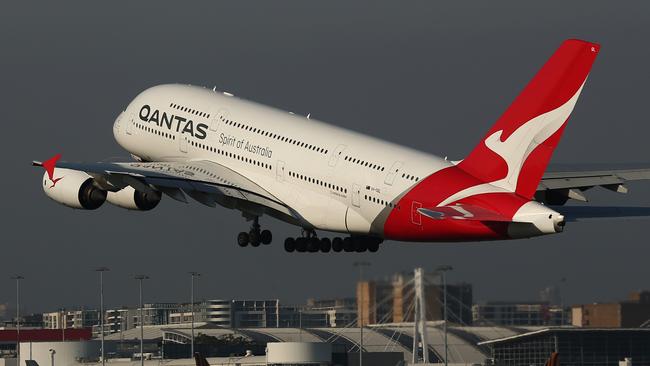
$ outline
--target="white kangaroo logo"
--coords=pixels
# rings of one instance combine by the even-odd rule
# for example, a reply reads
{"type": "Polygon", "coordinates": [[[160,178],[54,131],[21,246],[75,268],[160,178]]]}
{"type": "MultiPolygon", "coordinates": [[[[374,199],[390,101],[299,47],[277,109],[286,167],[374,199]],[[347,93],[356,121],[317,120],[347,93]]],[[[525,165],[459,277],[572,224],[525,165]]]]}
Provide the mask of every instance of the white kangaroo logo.
{"type": "Polygon", "coordinates": [[[571,113],[583,87],[584,83],[566,103],[555,109],[540,115],[523,124],[504,141],[500,141],[504,130],[496,131],[484,140],[485,146],[501,157],[507,165],[508,171],[504,178],[491,182],[484,183],[467,188],[456,193],[441,202],[438,206],[443,206],[461,199],[478,194],[502,192],[515,192],[521,169],[530,154],[540,145],[560,129],[571,113]]]}

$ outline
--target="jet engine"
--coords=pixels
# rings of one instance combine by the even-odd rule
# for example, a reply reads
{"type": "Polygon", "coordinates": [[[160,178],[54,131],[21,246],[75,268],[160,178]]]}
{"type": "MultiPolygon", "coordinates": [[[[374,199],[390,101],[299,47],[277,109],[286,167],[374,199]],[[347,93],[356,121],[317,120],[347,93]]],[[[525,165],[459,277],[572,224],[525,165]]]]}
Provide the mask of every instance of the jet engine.
{"type": "Polygon", "coordinates": [[[130,186],[126,186],[126,187],[116,192],[108,192],[107,201],[116,206],[130,210],[147,211],[156,207],[161,199],[161,193],[157,191],[152,191],[152,193],[144,193],[136,190],[130,186]]]}
{"type": "Polygon", "coordinates": [[[91,176],[84,172],[61,168],[57,168],[56,171],[57,176],[50,180],[47,171],[43,177],[43,190],[47,196],[57,202],[72,208],[80,209],[93,210],[98,208],[107,200],[107,192],[99,188],[94,184],[94,180],[91,176]]]}

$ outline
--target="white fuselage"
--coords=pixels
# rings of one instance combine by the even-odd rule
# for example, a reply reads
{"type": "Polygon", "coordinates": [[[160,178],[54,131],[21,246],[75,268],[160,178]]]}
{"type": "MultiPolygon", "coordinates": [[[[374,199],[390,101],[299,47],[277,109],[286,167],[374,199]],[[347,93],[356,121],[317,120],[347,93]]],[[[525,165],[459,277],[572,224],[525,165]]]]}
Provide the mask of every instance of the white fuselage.
{"type": "Polygon", "coordinates": [[[228,94],[200,87],[180,85],[162,85],[148,89],[137,96],[114,123],[114,134],[117,142],[130,153],[145,161],[211,161],[222,165],[250,179],[296,212],[305,226],[330,231],[382,235],[382,228],[376,219],[422,178],[453,164],[438,157],[311,119],[241,99],[228,94]]]}

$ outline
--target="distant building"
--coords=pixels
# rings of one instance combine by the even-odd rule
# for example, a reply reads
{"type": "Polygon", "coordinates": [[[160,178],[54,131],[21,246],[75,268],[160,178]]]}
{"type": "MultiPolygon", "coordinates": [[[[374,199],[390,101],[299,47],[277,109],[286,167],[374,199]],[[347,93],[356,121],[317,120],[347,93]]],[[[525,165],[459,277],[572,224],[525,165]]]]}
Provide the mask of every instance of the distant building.
{"type": "MultiPolygon", "coordinates": [[[[90,328],[78,329],[45,329],[23,328],[21,320],[20,341],[24,348],[25,343],[38,342],[78,341],[86,341],[91,339],[92,334],[90,328]]],[[[10,357],[15,358],[17,345],[18,335],[17,329],[2,329],[0,332],[0,364],[7,365],[15,365],[15,362],[9,363],[6,358],[10,357]]]]}
{"type": "Polygon", "coordinates": [[[491,354],[489,364],[503,366],[538,365],[544,365],[554,351],[558,354],[561,365],[620,365],[619,361],[631,358],[633,365],[650,365],[650,329],[638,328],[615,329],[593,328],[551,327],[544,329],[537,329],[521,334],[484,341],[477,343],[481,347],[487,347],[491,354]]]}
{"type": "Polygon", "coordinates": [[[641,291],[630,294],[628,300],[615,303],[598,303],[572,306],[572,325],[580,327],[599,327],[603,328],[608,327],[622,328],[645,326],[650,325],[650,291],[641,291]]]}
{"type": "MultiPolygon", "coordinates": [[[[104,334],[106,335],[125,331],[134,327],[132,319],[129,314],[132,310],[125,308],[120,308],[114,309],[105,310],[104,315],[104,334]]],[[[93,327],[93,333],[96,337],[100,335],[100,330],[101,324],[98,324],[93,327]]]]}
{"type": "MultiPolygon", "coordinates": [[[[387,280],[363,281],[357,283],[357,310],[361,319],[361,323],[365,325],[372,324],[408,322],[413,321],[414,314],[413,309],[414,290],[413,283],[413,273],[397,273],[387,280]]],[[[472,315],[472,285],[467,283],[460,283],[456,284],[447,284],[447,298],[448,320],[460,324],[471,324],[473,320],[472,315]]],[[[429,279],[425,285],[425,291],[426,320],[444,320],[443,297],[443,290],[441,285],[435,281],[433,275],[429,274],[425,277],[429,279]]]]}
{"type": "MultiPolygon", "coordinates": [[[[252,327],[280,327],[286,320],[281,318],[283,314],[281,310],[279,299],[273,299],[271,300],[208,300],[200,302],[194,305],[194,321],[227,327],[241,328],[252,327]]],[[[169,320],[170,324],[181,324],[191,322],[192,318],[191,308],[189,304],[185,304],[177,311],[169,314],[169,320]]]]}
{"type": "Polygon", "coordinates": [[[337,299],[326,299],[322,300],[308,299],[305,309],[300,310],[303,312],[303,326],[305,326],[304,320],[306,316],[310,321],[307,326],[314,327],[343,327],[348,326],[356,321],[357,317],[357,306],[355,298],[341,298],[337,299]]]}
{"type": "Polygon", "coordinates": [[[0,303],[0,319],[5,319],[6,315],[7,317],[9,313],[9,305],[6,303],[0,303]]]}
{"type": "Polygon", "coordinates": [[[140,320],[140,308],[133,309],[128,314],[133,317],[133,324],[136,328],[142,324],[146,326],[151,325],[164,325],[169,324],[170,314],[177,312],[182,308],[182,305],[175,303],[148,303],[143,305],[142,311],[143,321],[140,320]]]}
{"type": "Polygon", "coordinates": [[[43,328],[48,329],[72,329],[91,328],[99,324],[99,312],[96,310],[83,310],[63,310],[54,312],[44,313],[42,315],[43,328]]]}
{"type": "MultiPolygon", "coordinates": [[[[231,328],[260,328],[265,327],[270,328],[303,327],[336,327],[348,325],[356,318],[355,299],[321,300],[309,300],[307,306],[292,306],[282,305],[279,299],[253,300],[227,300],[217,299],[198,302],[194,306],[194,321],[231,328]]],[[[169,314],[169,324],[186,324],[192,322],[192,314],[190,304],[185,304],[178,311],[169,314]]]]}
{"type": "MultiPolygon", "coordinates": [[[[140,326],[140,308],[125,308],[110,309],[105,311],[104,316],[104,334],[111,334],[125,331],[140,326]]],[[[143,323],[145,326],[158,325],[165,325],[170,323],[171,315],[179,311],[184,306],[176,303],[145,303],[142,309],[143,314],[143,323]]],[[[100,334],[99,323],[93,327],[93,332],[96,336],[100,334]]]]}
{"type": "MultiPolygon", "coordinates": [[[[43,318],[42,313],[34,313],[27,315],[21,315],[20,320],[20,325],[21,329],[31,328],[36,329],[43,328],[43,318]]],[[[5,321],[1,324],[3,329],[7,329],[16,328],[16,324],[17,322],[15,316],[13,319],[5,321]]]]}
{"type": "Polygon", "coordinates": [[[306,301],[306,307],[310,309],[321,308],[332,308],[343,309],[341,308],[350,309],[356,309],[356,298],[351,297],[347,298],[323,299],[315,299],[311,298],[306,301]]]}
{"type": "Polygon", "coordinates": [[[488,325],[513,326],[556,326],[569,324],[570,320],[570,316],[562,306],[556,305],[552,305],[547,302],[488,302],[484,304],[476,304],[472,306],[473,320],[475,324],[488,325]]]}
{"type": "Polygon", "coordinates": [[[280,301],[276,299],[274,300],[233,300],[231,305],[232,323],[233,327],[238,328],[261,327],[267,327],[271,328],[275,327],[279,327],[281,323],[280,318],[280,301]]]}

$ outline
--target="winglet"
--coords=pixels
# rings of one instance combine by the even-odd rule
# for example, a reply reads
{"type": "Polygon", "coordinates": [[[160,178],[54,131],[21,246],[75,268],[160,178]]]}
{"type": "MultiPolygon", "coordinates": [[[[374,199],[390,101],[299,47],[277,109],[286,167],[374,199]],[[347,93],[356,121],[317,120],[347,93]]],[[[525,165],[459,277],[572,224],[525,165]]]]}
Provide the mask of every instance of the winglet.
{"type": "Polygon", "coordinates": [[[42,166],[46,171],[50,180],[54,181],[54,169],[58,160],[61,158],[61,153],[57,154],[51,158],[41,163],[37,162],[33,162],[33,165],[42,166]]]}

